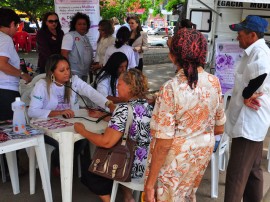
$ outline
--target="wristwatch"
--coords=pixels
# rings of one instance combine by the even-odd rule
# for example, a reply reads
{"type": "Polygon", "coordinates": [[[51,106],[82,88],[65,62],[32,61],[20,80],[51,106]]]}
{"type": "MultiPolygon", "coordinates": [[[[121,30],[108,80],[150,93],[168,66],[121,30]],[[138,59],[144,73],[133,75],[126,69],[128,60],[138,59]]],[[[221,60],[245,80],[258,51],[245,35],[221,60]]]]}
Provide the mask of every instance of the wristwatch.
{"type": "Polygon", "coordinates": [[[20,74],[22,76],[25,74],[22,70],[20,74]]]}
{"type": "Polygon", "coordinates": [[[106,108],[107,107],[111,104],[113,104],[113,101],[109,100],[105,103],[106,108]]]}

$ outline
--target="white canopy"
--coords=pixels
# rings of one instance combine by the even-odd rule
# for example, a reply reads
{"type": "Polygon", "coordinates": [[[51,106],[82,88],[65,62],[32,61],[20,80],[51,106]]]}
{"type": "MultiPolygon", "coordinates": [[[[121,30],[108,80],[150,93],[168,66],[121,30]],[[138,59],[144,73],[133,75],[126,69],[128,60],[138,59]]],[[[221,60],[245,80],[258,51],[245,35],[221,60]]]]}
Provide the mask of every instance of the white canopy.
{"type": "Polygon", "coordinates": [[[226,1],[241,2],[256,3],[269,3],[270,5],[270,0],[226,0],[226,1]]]}

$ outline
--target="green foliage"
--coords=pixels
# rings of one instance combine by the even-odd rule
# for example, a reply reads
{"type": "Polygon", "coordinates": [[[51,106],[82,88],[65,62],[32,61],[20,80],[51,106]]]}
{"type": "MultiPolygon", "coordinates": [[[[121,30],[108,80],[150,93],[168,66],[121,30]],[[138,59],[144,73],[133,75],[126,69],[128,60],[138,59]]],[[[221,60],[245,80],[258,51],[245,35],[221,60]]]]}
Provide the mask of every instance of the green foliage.
{"type": "Polygon", "coordinates": [[[186,0],[169,0],[165,8],[167,9],[165,10],[171,11],[178,5],[186,2],[186,0]]]}
{"type": "MultiPolygon", "coordinates": [[[[181,4],[186,3],[189,1],[187,0],[168,0],[167,3],[166,7],[165,5],[166,10],[170,11],[177,7],[177,5],[181,4]]],[[[166,0],[156,0],[154,1],[155,3],[153,7],[152,6],[153,12],[153,14],[154,16],[158,14],[161,15],[162,15],[161,12],[160,5],[166,0]]]]}
{"type": "Polygon", "coordinates": [[[54,9],[54,1],[52,0],[1,0],[0,2],[0,6],[7,7],[15,10],[15,9],[25,13],[32,19],[36,22],[38,17],[42,17],[43,14],[49,11],[53,11],[54,9]]]}
{"type": "Polygon", "coordinates": [[[119,19],[120,23],[123,23],[123,19],[128,15],[131,14],[135,14],[138,8],[145,9],[144,13],[140,15],[140,20],[144,21],[148,18],[149,12],[149,10],[152,5],[152,1],[150,0],[116,0],[112,1],[101,0],[100,3],[100,12],[103,19],[109,19],[113,17],[117,17],[119,19]]]}

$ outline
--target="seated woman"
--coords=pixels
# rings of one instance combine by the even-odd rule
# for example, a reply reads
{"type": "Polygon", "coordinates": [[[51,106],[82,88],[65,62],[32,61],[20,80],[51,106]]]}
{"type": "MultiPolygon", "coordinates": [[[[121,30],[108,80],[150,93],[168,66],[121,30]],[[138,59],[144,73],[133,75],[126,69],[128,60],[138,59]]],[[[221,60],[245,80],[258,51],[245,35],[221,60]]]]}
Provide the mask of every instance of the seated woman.
{"type": "MultiPolygon", "coordinates": [[[[140,70],[135,69],[131,69],[122,73],[119,78],[117,87],[119,96],[123,98],[126,103],[119,104],[113,113],[109,121],[108,126],[103,134],[96,134],[86,130],[83,124],[79,123],[75,123],[74,127],[76,132],[80,133],[81,135],[85,137],[94,144],[100,147],[110,148],[116,144],[124,133],[125,127],[127,120],[128,109],[127,102],[133,107],[133,119],[132,128],[129,133],[131,138],[137,142],[137,148],[135,152],[135,158],[131,175],[132,179],[138,179],[143,178],[145,169],[149,146],[151,139],[150,130],[150,121],[153,107],[149,105],[145,97],[145,95],[148,89],[147,84],[148,86],[147,80],[140,70]]],[[[85,165],[86,172],[82,172],[82,182],[87,185],[89,189],[100,197],[103,202],[109,202],[113,181],[93,174],[87,171],[90,164],[89,161],[87,166],[85,165]]],[[[123,187],[125,201],[134,201],[131,190],[123,187]]],[[[92,116],[97,117],[102,115],[100,111],[99,114],[93,112],[92,116]]]]}
{"type": "MultiPolygon", "coordinates": [[[[79,109],[78,97],[77,93],[83,95],[87,97],[101,108],[109,107],[112,112],[114,108],[114,104],[93,88],[89,85],[83,81],[77,76],[72,76],[69,63],[67,59],[63,56],[55,54],[49,57],[45,66],[46,70],[46,78],[41,80],[37,82],[31,94],[31,99],[29,108],[28,113],[29,117],[34,118],[45,118],[58,116],[62,115],[68,118],[74,117],[74,110],[79,109]],[[75,91],[73,93],[72,89],[75,91]]],[[[45,142],[58,148],[58,142],[52,138],[45,135],[45,142]]],[[[56,150],[55,159],[54,163],[55,163],[57,167],[59,163],[58,159],[59,155],[57,156],[58,150],[56,150]]],[[[79,140],[75,145],[75,155],[76,157],[76,144],[81,144],[79,140]]],[[[80,152],[81,150],[77,151],[80,152]]]]}
{"type": "Polygon", "coordinates": [[[97,75],[94,84],[94,88],[108,99],[113,101],[115,103],[123,102],[123,100],[118,94],[116,86],[117,85],[120,74],[126,71],[128,62],[127,56],[124,53],[120,52],[116,52],[111,55],[111,56],[106,64],[97,75]]]}

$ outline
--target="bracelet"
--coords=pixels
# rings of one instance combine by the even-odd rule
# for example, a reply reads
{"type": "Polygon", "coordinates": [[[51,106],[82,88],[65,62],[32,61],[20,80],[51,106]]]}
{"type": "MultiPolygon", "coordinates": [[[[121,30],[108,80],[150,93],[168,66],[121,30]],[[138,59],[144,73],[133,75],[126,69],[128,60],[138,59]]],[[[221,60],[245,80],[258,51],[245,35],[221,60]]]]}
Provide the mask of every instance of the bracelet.
{"type": "Polygon", "coordinates": [[[113,101],[109,100],[105,103],[106,108],[107,107],[111,104],[113,104],[113,101]]]}

